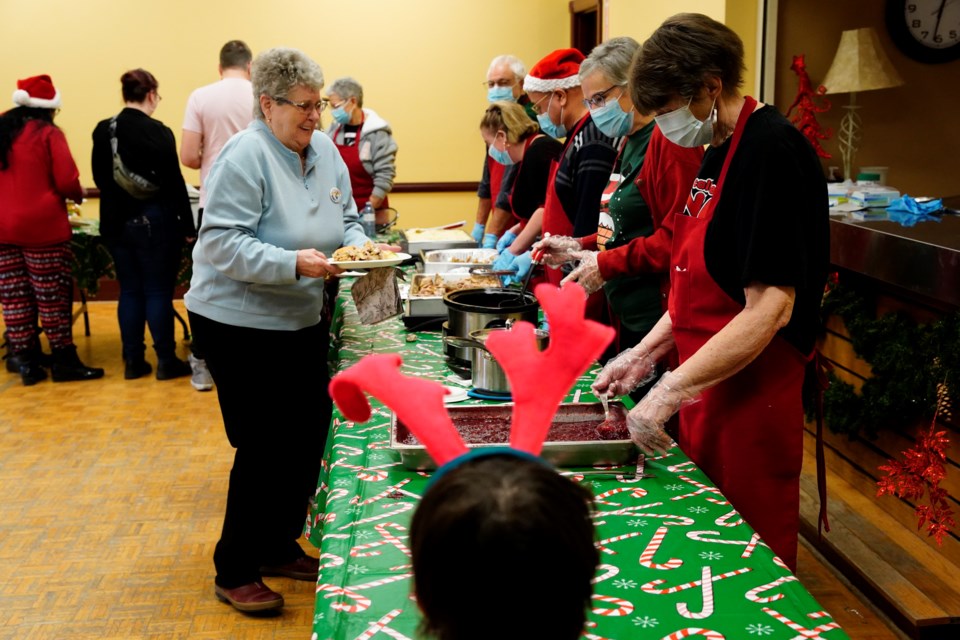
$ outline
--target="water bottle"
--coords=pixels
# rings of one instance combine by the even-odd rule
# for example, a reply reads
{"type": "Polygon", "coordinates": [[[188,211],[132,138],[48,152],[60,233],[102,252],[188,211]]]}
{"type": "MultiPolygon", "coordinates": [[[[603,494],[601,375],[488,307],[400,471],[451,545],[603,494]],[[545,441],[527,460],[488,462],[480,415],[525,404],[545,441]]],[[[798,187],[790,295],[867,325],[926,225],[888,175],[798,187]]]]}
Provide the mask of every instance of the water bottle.
{"type": "Polygon", "coordinates": [[[371,239],[374,239],[376,235],[376,228],[375,211],[371,203],[368,200],[361,213],[361,225],[366,236],[371,239]]]}

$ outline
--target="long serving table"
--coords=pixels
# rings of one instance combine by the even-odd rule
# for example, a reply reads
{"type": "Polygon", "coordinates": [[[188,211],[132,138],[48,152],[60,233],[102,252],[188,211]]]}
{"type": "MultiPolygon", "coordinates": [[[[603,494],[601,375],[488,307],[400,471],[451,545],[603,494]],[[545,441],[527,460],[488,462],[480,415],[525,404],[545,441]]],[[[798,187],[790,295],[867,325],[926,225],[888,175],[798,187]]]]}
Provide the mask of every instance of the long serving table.
{"type": "MultiPolygon", "coordinates": [[[[710,638],[715,640],[817,638],[836,640],[848,637],[728,503],[711,481],[676,447],[663,458],[647,460],[646,471],[657,477],[629,481],[619,477],[573,477],[594,492],[598,546],[601,556],[585,638],[596,640],[710,638]]],[[[369,423],[353,424],[334,411],[315,502],[307,521],[306,535],[321,552],[313,640],[366,640],[379,637],[416,639],[419,613],[411,594],[412,572],[407,537],[410,520],[429,476],[402,468],[398,454],[388,448],[390,411],[373,400],[374,413],[369,423]]],[[[336,369],[346,368],[368,353],[401,353],[404,372],[443,382],[447,375],[441,338],[437,333],[407,333],[398,318],[368,328],[359,323],[345,280],[334,307],[332,357],[336,369]]],[[[588,388],[596,369],[582,377],[567,400],[595,401],[588,388]]],[[[503,602],[503,615],[541,615],[520,602],[503,602]]],[[[531,591],[539,588],[537,575],[504,575],[502,579],[526,583],[531,591]]]]}

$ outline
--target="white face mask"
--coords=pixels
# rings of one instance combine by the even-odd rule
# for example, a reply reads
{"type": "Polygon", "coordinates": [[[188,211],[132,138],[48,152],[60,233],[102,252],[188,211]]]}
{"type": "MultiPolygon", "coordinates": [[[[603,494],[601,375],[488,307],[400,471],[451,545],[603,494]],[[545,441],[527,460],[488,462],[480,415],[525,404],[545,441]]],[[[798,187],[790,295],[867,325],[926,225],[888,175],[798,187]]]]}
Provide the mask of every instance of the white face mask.
{"type": "Polygon", "coordinates": [[[711,142],[713,135],[713,126],[717,119],[715,107],[716,100],[711,108],[710,115],[706,121],[699,121],[690,110],[691,99],[687,105],[665,114],[655,117],[656,122],[662,133],[668,140],[680,146],[691,148],[705,145],[711,142]]]}

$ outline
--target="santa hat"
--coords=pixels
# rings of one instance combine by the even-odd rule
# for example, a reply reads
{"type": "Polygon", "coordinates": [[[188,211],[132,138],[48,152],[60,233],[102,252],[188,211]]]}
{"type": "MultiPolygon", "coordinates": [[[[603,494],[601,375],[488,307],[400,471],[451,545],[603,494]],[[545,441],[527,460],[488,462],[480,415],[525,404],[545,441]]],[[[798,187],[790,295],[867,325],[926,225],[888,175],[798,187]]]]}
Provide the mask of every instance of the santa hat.
{"type": "Polygon", "coordinates": [[[55,109],[61,107],[61,97],[59,92],[54,86],[51,79],[48,75],[39,75],[17,81],[17,88],[14,92],[12,97],[14,105],[37,108],[55,109]]]}
{"type": "Polygon", "coordinates": [[[526,76],[523,87],[525,91],[529,91],[545,93],[560,89],[568,89],[580,85],[579,72],[580,65],[584,58],[583,54],[576,49],[569,48],[567,49],[559,49],[549,54],[537,63],[526,76]]]}

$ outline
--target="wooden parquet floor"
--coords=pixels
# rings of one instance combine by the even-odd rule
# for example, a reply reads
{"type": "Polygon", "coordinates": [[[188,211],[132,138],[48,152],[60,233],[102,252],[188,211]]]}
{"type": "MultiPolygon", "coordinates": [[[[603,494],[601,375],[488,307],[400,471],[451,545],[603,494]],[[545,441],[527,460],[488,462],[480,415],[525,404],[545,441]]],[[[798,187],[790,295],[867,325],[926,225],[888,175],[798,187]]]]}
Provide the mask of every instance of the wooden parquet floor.
{"type": "MultiPolygon", "coordinates": [[[[151,377],[124,381],[114,301],[90,303],[91,337],[82,337],[82,320],[73,327],[80,356],[88,364],[106,368],[106,377],[99,381],[22,386],[19,377],[0,368],[0,639],[274,639],[310,639],[314,606],[313,584],[269,577],[266,582],[283,593],[287,603],[281,615],[269,618],[247,617],[214,599],[212,551],[219,534],[232,452],[223,433],[216,392],[197,393],[186,378],[161,382],[151,377]]],[[[878,640],[900,638],[803,543],[800,554],[800,580],[854,638],[878,640]]]]}

